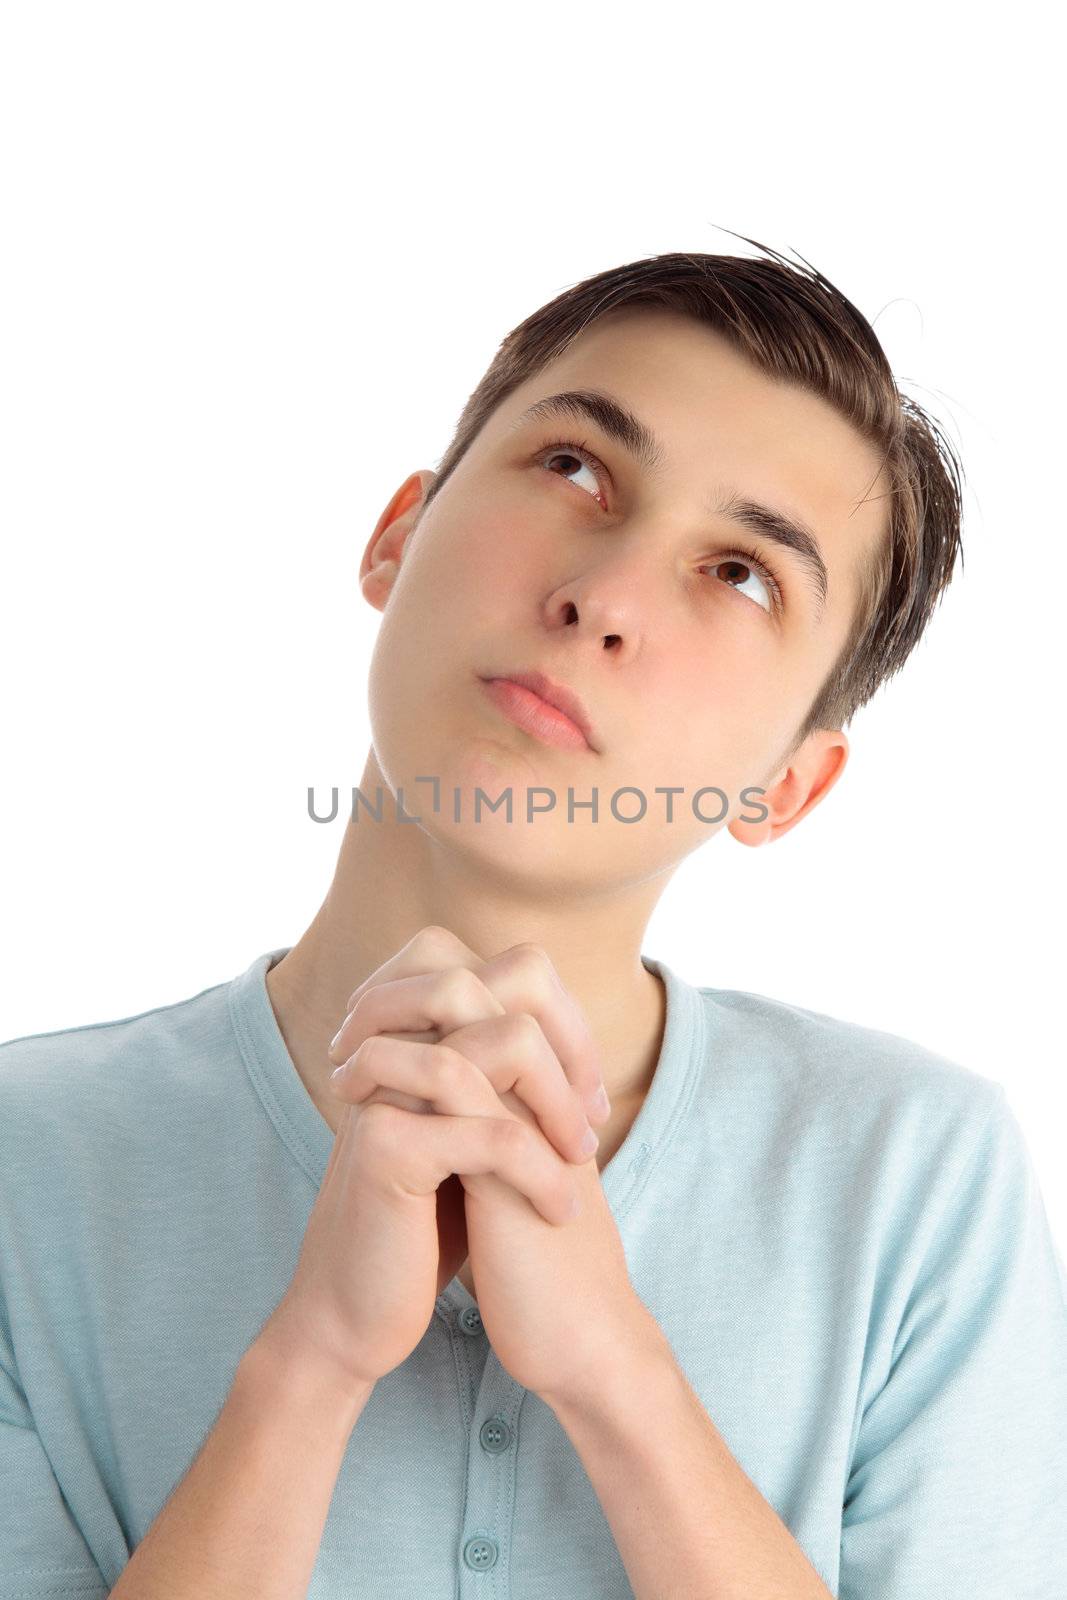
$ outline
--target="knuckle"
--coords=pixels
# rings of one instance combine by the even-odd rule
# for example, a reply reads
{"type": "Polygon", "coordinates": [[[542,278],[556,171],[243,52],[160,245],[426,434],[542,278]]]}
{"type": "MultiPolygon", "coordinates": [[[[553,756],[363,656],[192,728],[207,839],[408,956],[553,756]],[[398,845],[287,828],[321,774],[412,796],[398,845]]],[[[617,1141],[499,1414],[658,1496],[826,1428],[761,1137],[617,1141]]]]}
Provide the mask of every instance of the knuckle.
{"type": "Polygon", "coordinates": [[[372,1076],[377,1067],[384,1064],[384,1058],[388,1053],[389,1040],[385,1035],[371,1034],[361,1041],[350,1058],[351,1070],[369,1072],[372,1076]]]}
{"type": "Polygon", "coordinates": [[[388,1155],[395,1149],[400,1129],[400,1120],[397,1107],[392,1103],[376,1100],[363,1105],[356,1126],[358,1138],[370,1151],[388,1155]]]}
{"type": "Polygon", "coordinates": [[[517,1119],[495,1118],[494,1136],[502,1158],[508,1160],[518,1159],[524,1154],[532,1143],[528,1126],[517,1119]]]}
{"type": "Polygon", "coordinates": [[[431,1045],[431,1066],[435,1078],[445,1090],[460,1090],[468,1080],[471,1064],[461,1053],[452,1047],[442,1044],[431,1045]]]}
{"type": "Polygon", "coordinates": [[[477,1004],[484,992],[485,987],[475,972],[465,965],[455,965],[442,970],[437,977],[436,988],[438,996],[455,1005],[461,1005],[465,1002],[477,1004]]]}
{"type": "Polygon", "coordinates": [[[541,945],[532,941],[523,941],[512,948],[512,954],[523,964],[535,969],[555,969],[546,949],[541,945]]]}
{"type": "Polygon", "coordinates": [[[420,929],[411,941],[411,952],[420,957],[425,956],[443,958],[455,957],[458,950],[462,948],[461,942],[452,931],[439,924],[429,924],[420,929]]]}
{"type": "Polygon", "coordinates": [[[509,1045],[527,1051],[540,1042],[542,1030],[537,1018],[530,1012],[522,1011],[510,1014],[507,1029],[510,1036],[509,1045]]]}
{"type": "Polygon", "coordinates": [[[526,977],[534,992],[543,995],[557,991],[561,984],[555,964],[544,946],[532,941],[525,941],[513,947],[509,954],[526,977]]]}

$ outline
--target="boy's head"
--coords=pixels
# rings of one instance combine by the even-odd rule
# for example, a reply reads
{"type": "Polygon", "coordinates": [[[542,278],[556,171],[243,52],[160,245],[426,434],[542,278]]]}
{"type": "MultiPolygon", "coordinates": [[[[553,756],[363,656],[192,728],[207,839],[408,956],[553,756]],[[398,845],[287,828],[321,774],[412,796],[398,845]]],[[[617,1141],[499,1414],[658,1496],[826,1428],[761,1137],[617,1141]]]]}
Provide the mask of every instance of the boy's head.
{"type": "Polygon", "coordinates": [[[671,253],[605,271],[566,291],[510,332],[467,404],[437,473],[413,472],[389,502],[363,555],[363,594],[384,613],[371,666],[370,699],[376,767],[430,831],[511,864],[521,837],[521,867],[572,888],[642,880],[678,863],[712,832],[723,804],[708,786],[724,791],[729,808],[719,824],[754,845],[787,830],[828,792],[848,757],[843,726],[910,655],[953,571],[960,538],[959,468],[947,443],[918,406],[900,393],[870,324],[824,277],[773,259],[671,253]],[[480,680],[537,669],[579,693],[593,725],[595,749],[565,750],[544,744],[505,717],[480,680]],[[474,786],[492,796],[512,787],[516,824],[488,811],[473,825],[474,786]],[[555,808],[526,827],[526,788],[536,785],[555,796],[555,808]],[[740,795],[745,786],[765,787],[766,822],[750,823],[756,804],[740,795]],[[442,807],[435,817],[429,806],[428,774],[440,779],[442,807]],[[597,791],[600,812],[568,811],[569,789],[576,806],[597,791]],[[453,816],[453,788],[463,792],[463,817],[453,816]]]}

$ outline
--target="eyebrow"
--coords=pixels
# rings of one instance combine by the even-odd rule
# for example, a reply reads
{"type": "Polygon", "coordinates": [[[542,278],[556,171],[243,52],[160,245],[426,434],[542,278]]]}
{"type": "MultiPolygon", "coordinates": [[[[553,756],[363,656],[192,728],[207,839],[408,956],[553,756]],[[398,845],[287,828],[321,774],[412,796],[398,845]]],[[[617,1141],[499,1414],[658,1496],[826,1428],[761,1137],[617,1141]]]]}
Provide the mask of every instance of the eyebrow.
{"type": "MultiPolygon", "coordinates": [[[[662,468],[667,454],[652,430],[618,399],[604,391],[587,389],[561,391],[538,400],[517,418],[509,431],[514,431],[530,421],[563,416],[580,418],[593,423],[625,450],[645,470],[656,475],[662,468]]],[[[828,571],[813,531],[801,519],[729,490],[718,503],[707,502],[705,508],[710,514],[745,527],[792,552],[803,569],[817,598],[816,621],[821,621],[828,593],[828,571]]]]}

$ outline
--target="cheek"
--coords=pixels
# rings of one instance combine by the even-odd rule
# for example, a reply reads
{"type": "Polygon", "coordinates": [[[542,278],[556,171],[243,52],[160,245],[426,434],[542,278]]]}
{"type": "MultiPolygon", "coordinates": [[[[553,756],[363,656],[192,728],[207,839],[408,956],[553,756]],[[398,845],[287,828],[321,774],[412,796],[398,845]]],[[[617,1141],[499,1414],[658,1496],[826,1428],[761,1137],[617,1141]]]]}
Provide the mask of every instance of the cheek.
{"type": "Polygon", "coordinates": [[[452,612],[471,588],[471,557],[463,542],[457,538],[447,543],[439,540],[428,541],[411,565],[408,575],[410,589],[409,602],[417,608],[428,623],[452,612]]]}
{"type": "Polygon", "coordinates": [[[530,586],[535,579],[534,539],[513,523],[505,523],[499,516],[472,512],[456,525],[436,530],[434,539],[427,542],[418,571],[413,570],[410,577],[419,584],[420,601],[438,611],[441,607],[462,602],[469,617],[472,608],[493,610],[506,595],[532,592],[530,586]]]}
{"type": "Polygon", "coordinates": [[[781,711],[779,688],[776,704],[772,675],[756,669],[750,660],[742,667],[730,653],[721,649],[681,658],[685,664],[664,668],[657,683],[648,683],[648,695],[642,694],[641,741],[665,776],[654,781],[683,783],[693,790],[704,784],[718,785],[732,797],[747,783],[757,783],[768,737],[781,711]]]}
{"type": "Polygon", "coordinates": [[[530,619],[559,580],[558,571],[554,577],[548,554],[539,543],[536,533],[514,520],[506,522],[497,516],[466,527],[457,554],[457,566],[462,570],[468,617],[499,622],[502,617],[530,619]]]}
{"type": "Polygon", "coordinates": [[[488,569],[509,570],[520,563],[527,570],[536,564],[539,548],[547,549],[544,533],[528,518],[494,511],[486,514],[475,513],[465,521],[461,541],[465,559],[488,569]]]}

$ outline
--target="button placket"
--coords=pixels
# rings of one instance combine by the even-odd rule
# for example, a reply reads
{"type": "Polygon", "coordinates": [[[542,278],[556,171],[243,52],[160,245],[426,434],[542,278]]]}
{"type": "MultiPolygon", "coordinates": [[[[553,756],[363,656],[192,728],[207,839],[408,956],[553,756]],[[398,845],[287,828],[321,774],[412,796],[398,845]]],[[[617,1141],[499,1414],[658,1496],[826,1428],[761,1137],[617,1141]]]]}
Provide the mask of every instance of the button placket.
{"type": "MultiPolygon", "coordinates": [[[[471,1600],[503,1594],[509,1582],[509,1531],[513,1521],[516,1463],[513,1454],[518,1442],[518,1415],[526,1394],[495,1358],[478,1307],[473,1303],[458,1306],[453,1302],[444,1320],[451,1324],[455,1354],[461,1366],[476,1368],[479,1358],[485,1356],[479,1379],[474,1378],[473,1415],[468,1413],[466,1492],[465,1513],[457,1547],[458,1571],[457,1600],[471,1600]]],[[[447,1299],[438,1308],[444,1313],[447,1299]]]]}

